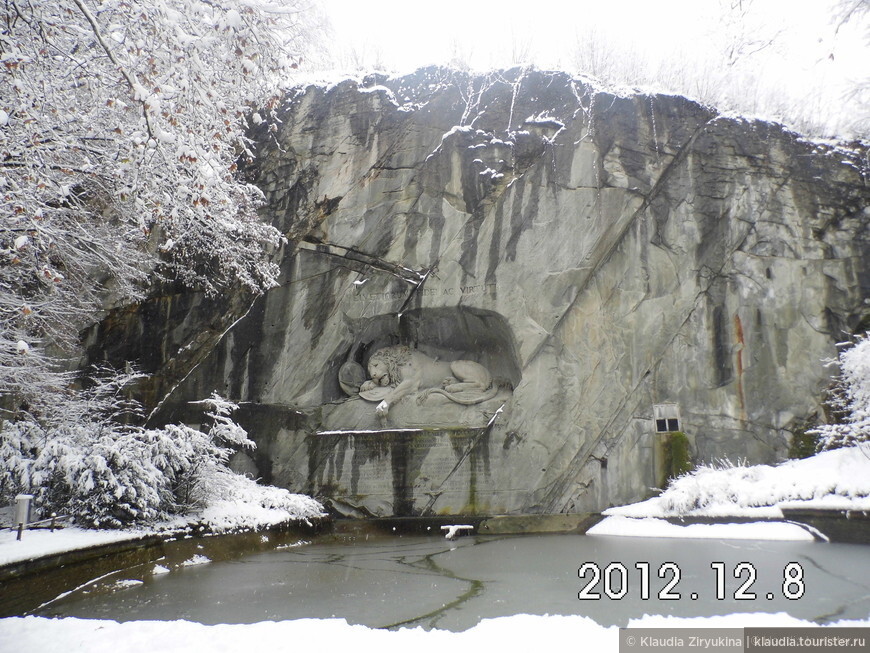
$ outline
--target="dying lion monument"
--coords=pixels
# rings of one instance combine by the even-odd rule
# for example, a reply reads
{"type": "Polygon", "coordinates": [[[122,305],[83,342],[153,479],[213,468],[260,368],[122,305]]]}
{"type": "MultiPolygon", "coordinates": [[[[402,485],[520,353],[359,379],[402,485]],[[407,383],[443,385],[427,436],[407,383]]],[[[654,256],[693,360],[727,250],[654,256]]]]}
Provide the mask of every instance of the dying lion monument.
{"type": "Polygon", "coordinates": [[[467,360],[439,361],[401,344],[377,350],[368,361],[368,374],[370,378],[359,386],[359,396],[369,401],[379,401],[376,411],[379,416],[385,417],[392,405],[411,393],[418,393],[418,401],[422,402],[427,397],[433,394],[441,395],[458,404],[473,405],[495,397],[499,390],[488,369],[477,362],[467,360]]]}

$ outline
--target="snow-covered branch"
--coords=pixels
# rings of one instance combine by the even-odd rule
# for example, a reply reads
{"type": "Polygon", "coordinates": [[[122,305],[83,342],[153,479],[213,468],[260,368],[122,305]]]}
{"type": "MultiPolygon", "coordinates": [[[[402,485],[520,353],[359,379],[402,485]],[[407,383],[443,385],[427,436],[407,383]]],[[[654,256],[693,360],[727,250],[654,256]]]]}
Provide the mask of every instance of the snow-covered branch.
{"type": "Polygon", "coordinates": [[[842,416],[842,421],[838,423],[826,424],[808,432],[819,437],[819,448],[823,450],[851,446],[870,441],[870,334],[866,334],[857,339],[854,345],[843,349],[840,353],[837,361],[841,370],[829,403],[835,414],[842,416]]]}
{"type": "Polygon", "coordinates": [[[153,280],[172,280],[214,295],[237,285],[256,293],[275,285],[278,272],[268,255],[283,240],[280,233],[257,218],[262,193],[239,178],[236,167],[239,155],[251,156],[245,136],[248,113],[278,94],[323,26],[307,0],[291,0],[280,5],[260,0],[143,0],[139,2],[12,0],[0,6],[0,215],[0,342],[26,342],[31,352],[26,360],[1,343],[0,358],[9,363],[0,373],[0,402],[9,410],[9,397],[26,390],[28,373],[47,363],[46,348],[75,355],[78,335],[105,307],[141,299],[153,280]]]}

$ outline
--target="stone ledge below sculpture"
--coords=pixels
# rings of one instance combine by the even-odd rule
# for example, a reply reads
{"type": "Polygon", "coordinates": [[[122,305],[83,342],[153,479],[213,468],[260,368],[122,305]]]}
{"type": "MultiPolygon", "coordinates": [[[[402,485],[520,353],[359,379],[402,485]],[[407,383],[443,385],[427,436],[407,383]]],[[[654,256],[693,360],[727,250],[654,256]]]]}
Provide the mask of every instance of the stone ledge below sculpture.
{"type": "Polygon", "coordinates": [[[343,402],[324,406],[322,414],[323,431],[380,430],[395,428],[436,428],[448,430],[452,427],[463,428],[484,428],[498,409],[508,403],[512,394],[509,388],[494,386],[495,393],[493,397],[470,406],[458,404],[440,395],[430,395],[422,405],[417,402],[417,394],[406,396],[391,407],[385,421],[378,416],[375,403],[356,397],[343,402]]]}

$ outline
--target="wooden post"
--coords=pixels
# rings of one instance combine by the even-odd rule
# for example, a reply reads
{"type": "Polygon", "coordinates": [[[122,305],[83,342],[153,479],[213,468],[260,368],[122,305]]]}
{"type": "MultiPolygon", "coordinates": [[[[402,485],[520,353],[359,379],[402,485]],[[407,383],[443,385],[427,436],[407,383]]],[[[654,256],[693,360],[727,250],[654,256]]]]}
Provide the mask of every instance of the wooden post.
{"type": "Polygon", "coordinates": [[[19,542],[22,538],[24,527],[24,523],[19,523],[18,528],[17,539],[19,542]]]}

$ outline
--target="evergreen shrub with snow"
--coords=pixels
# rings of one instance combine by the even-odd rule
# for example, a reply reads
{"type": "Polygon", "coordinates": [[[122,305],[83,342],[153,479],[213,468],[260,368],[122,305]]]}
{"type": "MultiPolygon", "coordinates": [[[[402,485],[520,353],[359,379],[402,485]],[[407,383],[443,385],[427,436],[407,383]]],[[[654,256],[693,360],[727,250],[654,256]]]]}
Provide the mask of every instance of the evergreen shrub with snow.
{"type": "Polygon", "coordinates": [[[825,424],[808,432],[818,437],[820,451],[856,445],[870,440],[870,334],[866,334],[857,339],[854,345],[841,351],[837,361],[841,371],[836,380],[834,391],[829,403],[836,413],[843,416],[841,423],[825,424]]]}
{"type": "Polygon", "coordinates": [[[5,422],[0,431],[0,499],[10,502],[18,493],[34,494],[36,505],[44,511],[73,516],[79,524],[106,528],[145,523],[207,507],[215,501],[240,500],[265,508],[296,509],[297,498],[285,490],[263,487],[230,471],[225,464],[234,450],[255,446],[244,430],[229,417],[236,406],[216,395],[202,402],[212,423],[207,433],[184,425],[170,425],[156,429],[133,427],[96,419],[75,424],[41,425],[32,421],[5,422]]]}

